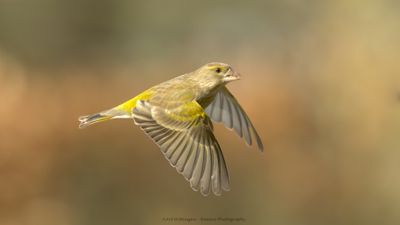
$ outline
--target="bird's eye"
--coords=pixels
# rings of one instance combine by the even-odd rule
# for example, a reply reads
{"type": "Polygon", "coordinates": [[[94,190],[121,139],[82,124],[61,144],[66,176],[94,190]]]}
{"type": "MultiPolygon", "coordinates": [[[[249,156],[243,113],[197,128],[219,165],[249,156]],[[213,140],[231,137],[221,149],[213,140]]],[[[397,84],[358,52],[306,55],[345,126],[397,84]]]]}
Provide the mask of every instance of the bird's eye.
{"type": "Polygon", "coordinates": [[[219,73],[221,72],[221,68],[217,67],[219,68],[216,68],[216,72],[219,73]]]}

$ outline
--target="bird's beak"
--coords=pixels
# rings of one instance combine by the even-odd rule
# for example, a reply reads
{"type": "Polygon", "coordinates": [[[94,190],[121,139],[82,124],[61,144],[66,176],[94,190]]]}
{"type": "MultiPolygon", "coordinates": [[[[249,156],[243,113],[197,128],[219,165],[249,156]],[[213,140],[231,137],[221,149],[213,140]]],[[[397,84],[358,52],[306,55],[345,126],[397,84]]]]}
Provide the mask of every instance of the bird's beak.
{"type": "Polygon", "coordinates": [[[239,73],[235,72],[233,72],[233,78],[234,76],[235,80],[239,80],[241,78],[239,73]]]}
{"type": "Polygon", "coordinates": [[[224,81],[227,82],[238,80],[240,79],[240,74],[236,72],[231,69],[229,69],[227,73],[226,73],[224,77],[224,81]]]}

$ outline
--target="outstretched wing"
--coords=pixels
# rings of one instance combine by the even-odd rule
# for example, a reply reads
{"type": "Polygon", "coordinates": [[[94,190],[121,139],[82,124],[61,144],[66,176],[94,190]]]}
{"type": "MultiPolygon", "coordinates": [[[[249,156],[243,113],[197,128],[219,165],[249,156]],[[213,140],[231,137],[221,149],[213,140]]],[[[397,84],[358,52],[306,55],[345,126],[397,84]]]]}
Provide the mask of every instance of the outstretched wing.
{"type": "Polygon", "coordinates": [[[263,144],[257,132],[249,118],[243,109],[233,95],[228,91],[226,87],[222,87],[217,93],[213,101],[206,107],[205,111],[209,117],[213,120],[217,122],[222,122],[227,128],[234,129],[237,134],[241,137],[243,137],[248,145],[252,145],[252,137],[255,138],[258,148],[263,152],[263,144]]]}
{"type": "Polygon", "coordinates": [[[212,126],[210,120],[198,103],[194,101],[171,110],[152,105],[148,102],[144,101],[139,101],[133,111],[133,118],[135,122],[160,148],[162,152],[171,165],[188,180],[195,191],[199,190],[204,195],[208,195],[211,189],[215,195],[220,195],[223,190],[229,190],[229,178],[225,162],[219,145],[212,132],[212,126]]]}

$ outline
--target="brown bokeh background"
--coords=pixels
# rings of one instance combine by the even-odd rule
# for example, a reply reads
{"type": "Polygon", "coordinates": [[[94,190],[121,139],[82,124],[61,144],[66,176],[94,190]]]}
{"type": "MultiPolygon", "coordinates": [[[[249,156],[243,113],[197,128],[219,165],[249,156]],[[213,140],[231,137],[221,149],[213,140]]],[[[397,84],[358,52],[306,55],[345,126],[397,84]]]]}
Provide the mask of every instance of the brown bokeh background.
{"type": "Polygon", "coordinates": [[[245,218],[244,222],[219,221],[214,224],[400,224],[400,65],[400,4],[396,1],[293,1],[163,1],[31,0],[0,0],[0,225],[135,224],[186,224],[182,221],[168,222],[162,218],[172,217],[193,218],[210,217],[245,218]],[[232,190],[219,197],[212,196],[204,197],[190,189],[189,185],[167,162],[154,144],[129,120],[116,120],[79,131],[77,117],[109,108],[149,87],[212,61],[227,62],[242,74],[242,80],[228,85],[252,119],[264,141],[266,152],[262,155],[254,148],[249,148],[232,132],[217,124],[215,133],[222,147],[230,172],[232,190]]]}

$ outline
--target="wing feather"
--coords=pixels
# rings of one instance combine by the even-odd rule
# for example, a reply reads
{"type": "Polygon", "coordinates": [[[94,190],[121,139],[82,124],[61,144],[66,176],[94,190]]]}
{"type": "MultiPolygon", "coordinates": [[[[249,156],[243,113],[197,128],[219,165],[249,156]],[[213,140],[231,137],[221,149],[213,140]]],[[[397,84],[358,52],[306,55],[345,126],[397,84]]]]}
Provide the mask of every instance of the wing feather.
{"type": "Polygon", "coordinates": [[[222,118],[222,114],[223,104],[221,96],[218,93],[215,97],[214,102],[212,104],[215,106],[213,107],[207,107],[206,110],[210,108],[212,112],[212,113],[208,115],[212,118],[213,118],[214,121],[221,122],[222,118]]]}
{"type": "Polygon", "coordinates": [[[231,101],[229,101],[229,105],[231,109],[232,115],[232,120],[233,128],[237,134],[241,137],[243,137],[242,126],[242,121],[241,121],[239,112],[237,107],[235,107],[231,101]]]}
{"type": "Polygon", "coordinates": [[[182,171],[188,159],[188,157],[193,150],[193,146],[195,145],[195,142],[191,140],[187,140],[189,141],[186,141],[185,149],[188,149],[184,151],[183,151],[181,156],[177,162],[177,163],[176,167],[178,172],[182,173],[182,171]]]}
{"type": "Polygon", "coordinates": [[[210,186],[211,174],[212,166],[211,159],[210,150],[209,146],[205,146],[204,154],[206,155],[205,160],[203,172],[203,174],[201,178],[201,182],[200,191],[201,191],[203,195],[208,195],[210,190],[210,186]]]}
{"type": "Polygon", "coordinates": [[[188,162],[185,166],[182,174],[189,182],[192,176],[193,172],[193,171],[198,159],[199,151],[198,147],[199,143],[196,143],[193,153],[192,151],[188,160],[188,162]]]}
{"type": "Polygon", "coordinates": [[[198,156],[195,164],[193,170],[192,175],[190,179],[190,183],[192,188],[197,191],[199,190],[200,179],[202,174],[204,159],[204,153],[203,149],[200,149],[199,153],[198,151],[198,156]]]}
{"type": "Polygon", "coordinates": [[[222,120],[225,125],[229,128],[231,129],[233,126],[232,117],[232,113],[230,103],[228,99],[226,98],[222,98],[222,116],[222,120]]]}
{"type": "Polygon", "coordinates": [[[252,145],[253,139],[255,139],[258,148],[262,151],[264,150],[263,144],[254,126],[247,115],[243,109],[231,93],[227,89],[226,87],[222,87],[216,94],[213,101],[206,107],[205,111],[210,118],[214,121],[218,122],[222,122],[227,128],[231,129],[233,128],[238,135],[243,138],[248,145],[252,145]]]}
{"type": "MultiPolygon", "coordinates": [[[[149,102],[143,101],[138,101],[136,107],[133,111],[133,118],[135,122],[160,148],[162,152],[171,165],[189,181],[192,188],[200,191],[202,195],[207,195],[212,191],[215,195],[220,195],[222,190],[229,190],[229,178],[222,152],[219,145],[212,132],[212,123],[197,102],[192,103],[192,105],[187,105],[192,112],[198,112],[196,116],[179,113],[185,109],[178,109],[166,110],[156,106],[152,106],[149,102]]],[[[220,114],[222,119],[222,111],[218,110],[220,114]]],[[[224,103],[229,105],[229,102],[224,103]]]]}

